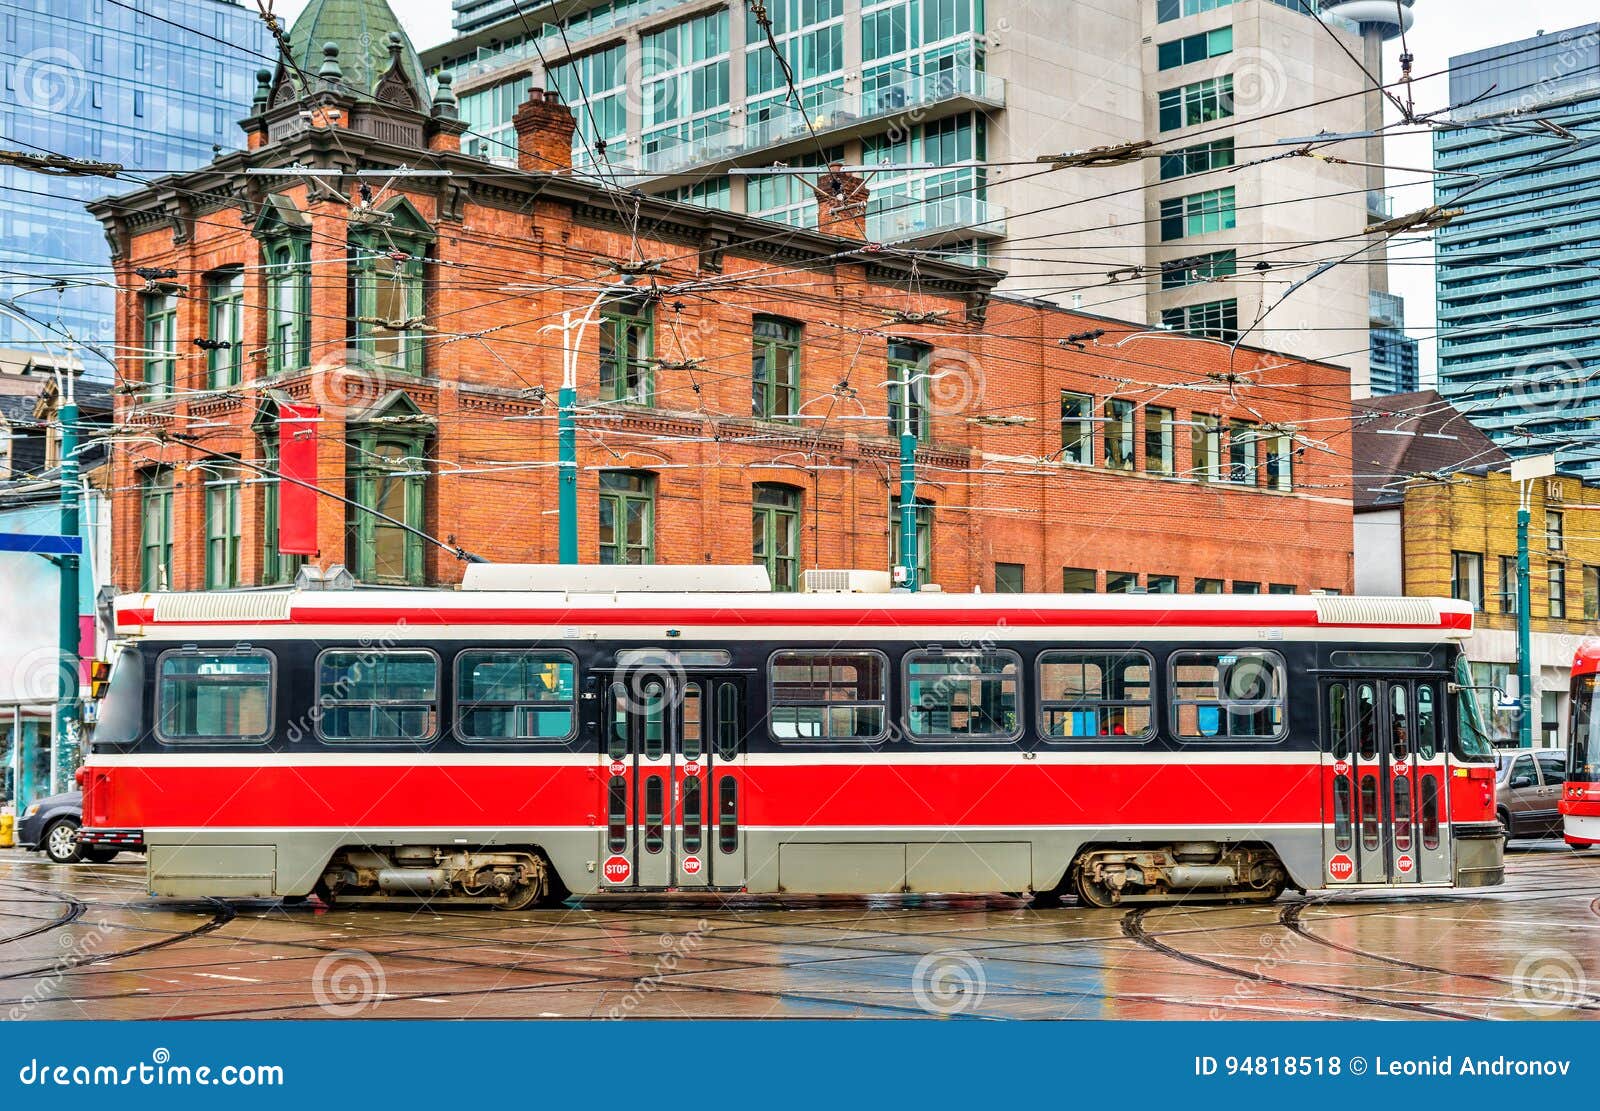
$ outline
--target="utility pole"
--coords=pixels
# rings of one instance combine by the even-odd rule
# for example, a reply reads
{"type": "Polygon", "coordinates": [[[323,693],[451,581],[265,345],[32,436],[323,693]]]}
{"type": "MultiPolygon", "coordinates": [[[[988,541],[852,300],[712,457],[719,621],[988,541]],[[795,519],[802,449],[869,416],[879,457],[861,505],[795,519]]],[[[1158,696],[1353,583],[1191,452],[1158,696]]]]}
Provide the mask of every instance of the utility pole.
{"type": "Polygon", "coordinates": [[[1536,711],[1531,672],[1531,604],[1529,542],[1528,533],[1531,516],[1530,506],[1532,485],[1535,480],[1555,475],[1556,466],[1554,454],[1514,460],[1510,468],[1511,479],[1519,484],[1519,504],[1517,520],[1517,658],[1519,724],[1518,733],[1519,747],[1533,748],[1532,716],[1536,711]]]}
{"type": "MultiPolygon", "coordinates": [[[[58,694],[52,742],[51,793],[65,792],[79,760],[81,721],[79,702],[80,665],[79,648],[81,633],[79,614],[80,556],[67,550],[57,557],[60,578],[59,599],[59,631],[58,694]]],[[[59,410],[60,436],[60,534],[64,537],[80,537],[78,418],[73,370],[70,364],[59,375],[61,399],[59,410]]]]}

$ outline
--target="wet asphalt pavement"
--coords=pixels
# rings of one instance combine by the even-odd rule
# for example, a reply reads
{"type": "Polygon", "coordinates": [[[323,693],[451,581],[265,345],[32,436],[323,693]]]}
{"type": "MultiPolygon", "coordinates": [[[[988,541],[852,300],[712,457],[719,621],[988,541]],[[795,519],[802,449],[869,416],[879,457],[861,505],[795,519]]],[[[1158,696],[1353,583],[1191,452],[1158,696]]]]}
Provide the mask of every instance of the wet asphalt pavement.
{"type": "Polygon", "coordinates": [[[273,901],[179,902],[146,896],[143,857],[126,855],[110,865],[51,866],[35,854],[0,849],[0,1019],[337,1017],[430,1018],[697,1018],[962,1017],[1188,1019],[1227,1018],[1600,1018],[1600,856],[1547,842],[1513,846],[1504,887],[1475,892],[1287,897],[1272,905],[1093,910],[1072,905],[1041,911],[1008,899],[773,900],[753,897],[696,901],[598,901],[554,911],[505,912],[461,906],[325,909],[314,900],[290,907],[273,901]]]}

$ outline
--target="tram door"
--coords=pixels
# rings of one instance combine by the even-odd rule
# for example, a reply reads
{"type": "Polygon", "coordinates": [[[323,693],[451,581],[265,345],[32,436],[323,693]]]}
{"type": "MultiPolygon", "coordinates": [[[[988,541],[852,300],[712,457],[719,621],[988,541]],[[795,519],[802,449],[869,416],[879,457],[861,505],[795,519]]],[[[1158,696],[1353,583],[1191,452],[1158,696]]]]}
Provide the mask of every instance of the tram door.
{"type": "Polygon", "coordinates": [[[741,832],[739,828],[745,677],[688,674],[676,669],[641,669],[617,673],[609,691],[605,778],[607,854],[602,869],[602,890],[741,886],[744,882],[741,832]]]}
{"type": "Polygon", "coordinates": [[[1323,687],[1324,868],[1329,884],[1450,883],[1445,720],[1440,679],[1383,679],[1358,677],[1326,680],[1323,687]]]}

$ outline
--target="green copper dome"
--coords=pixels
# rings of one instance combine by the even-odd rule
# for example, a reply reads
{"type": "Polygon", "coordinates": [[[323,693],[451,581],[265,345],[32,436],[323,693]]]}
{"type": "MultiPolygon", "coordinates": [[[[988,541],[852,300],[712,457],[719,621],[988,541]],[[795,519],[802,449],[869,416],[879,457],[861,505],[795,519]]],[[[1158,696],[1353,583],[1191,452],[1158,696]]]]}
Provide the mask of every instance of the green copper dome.
{"type": "Polygon", "coordinates": [[[425,105],[427,86],[420,57],[386,0],[311,0],[291,27],[289,37],[291,53],[301,69],[314,80],[324,64],[324,46],[330,43],[338,46],[337,61],[345,88],[372,96],[391,64],[390,34],[399,34],[401,67],[425,105]]]}

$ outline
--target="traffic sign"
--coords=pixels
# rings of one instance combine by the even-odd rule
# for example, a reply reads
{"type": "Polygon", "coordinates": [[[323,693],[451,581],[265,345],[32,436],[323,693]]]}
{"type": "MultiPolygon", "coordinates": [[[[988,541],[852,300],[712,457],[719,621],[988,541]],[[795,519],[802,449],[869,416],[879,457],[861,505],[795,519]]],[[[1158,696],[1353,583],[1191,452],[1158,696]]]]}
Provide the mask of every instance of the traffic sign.
{"type": "Polygon", "coordinates": [[[1355,870],[1355,864],[1351,857],[1342,853],[1330,859],[1328,863],[1328,870],[1331,878],[1342,881],[1353,877],[1355,870]]]}
{"type": "Polygon", "coordinates": [[[685,874],[691,876],[697,875],[700,872],[702,865],[701,859],[696,856],[686,856],[682,862],[682,869],[685,874]]]}
{"type": "Polygon", "coordinates": [[[607,882],[615,884],[621,884],[627,882],[631,875],[631,865],[627,858],[619,855],[613,855],[606,860],[602,867],[602,873],[607,882]]]}
{"type": "Polygon", "coordinates": [[[1405,874],[1409,874],[1412,870],[1414,863],[1412,857],[1403,854],[1397,858],[1397,867],[1400,873],[1405,874]]]}

